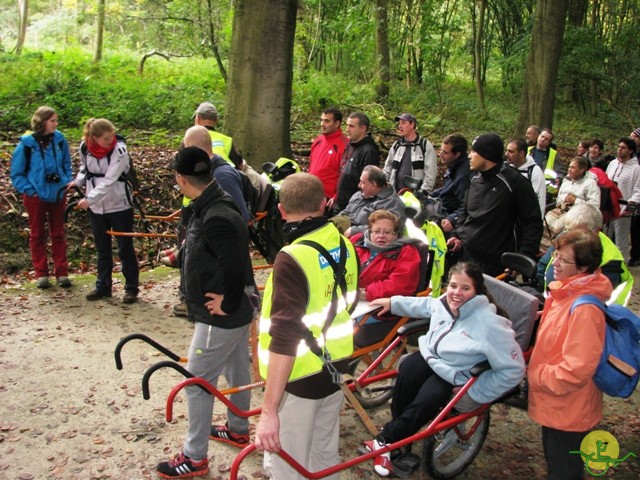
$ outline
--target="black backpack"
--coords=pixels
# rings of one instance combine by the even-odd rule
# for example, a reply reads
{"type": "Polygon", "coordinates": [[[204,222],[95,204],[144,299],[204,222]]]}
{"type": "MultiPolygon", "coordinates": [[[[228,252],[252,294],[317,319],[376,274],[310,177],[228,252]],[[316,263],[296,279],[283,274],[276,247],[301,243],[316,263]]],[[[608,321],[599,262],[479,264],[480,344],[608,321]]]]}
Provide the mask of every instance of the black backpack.
{"type": "MultiPolygon", "coordinates": [[[[129,163],[129,169],[126,173],[122,173],[118,180],[125,183],[127,187],[127,194],[129,195],[137,193],[141,188],[132,160],[131,155],[127,152],[129,163]]],[[[87,181],[95,177],[104,177],[104,174],[91,172],[85,169],[85,173],[87,181]]],[[[88,148],[85,141],[83,142],[80,148],[82,155],[86,157],[88,153],[88,148]]],[[[126,144],[126,138],[119,134],[115,134],[117,140],[126,144]]],[[[107,163],[109,165],[113,151],[113,149],[106,155],[107,163]]]]}

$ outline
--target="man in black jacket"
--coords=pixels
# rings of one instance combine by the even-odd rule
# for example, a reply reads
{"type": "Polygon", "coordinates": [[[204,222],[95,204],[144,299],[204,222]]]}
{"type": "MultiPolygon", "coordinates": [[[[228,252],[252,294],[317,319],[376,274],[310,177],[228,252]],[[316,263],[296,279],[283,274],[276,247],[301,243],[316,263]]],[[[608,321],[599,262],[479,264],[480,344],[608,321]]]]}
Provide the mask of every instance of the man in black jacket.
{"type": "MultiPolygon", "coordinates": [[[[193,213],[188,226],[185,242],[181,254],[189,319],[195,322],[193,338],[189,349],[187,370],[195,376],[203,378],[215,386],[219,375],[224,375],[230,387],[250,384],[248,345],[249,328],[253,315],[253,308],[245,290],[253,285],[253,276],[249,254],[248,229],[231,197],[222,190],[215,180],[211,181],[211,164],[208,154],[194,146],[182,149],[174,159],[175,180],[184,195],[192,199],[191,206],[193,213]]],[[[247,419],[238,417],[228,410],[228,422],[222,426],[211,426],[214,397],[197,386],[187,387],[189,428],[182,451],[174,459],[157,465],[158,474],[165,478],[187,478],[206,475],[208,471],[207,455],[209,438],[241,446],[249,443],[249,427],[247,419]]],[[[250,390],[233,395],[231,399],[238,408],[248,411],[250,404],[250,390]]]]}
{"type": "Polygon", "coordinates": [[[378,147],[369,134],[370,120],[364,113],[354,112],[348,118],[346,124],[346,134],[350,141],[343,156],[341,164],[341,173],[338,185],[335,204],[330,200],[327,206],[337,214],[346,208],[352,195],[360,190],[358,186],[362,172],[365,166],[370,165],[380,166],[380,156],[378,147]]]}
{"type": "Polygon", "coordinates": [[[475,174],[471,180],[463,210],[458,219],[458,224],[447,244],[451,252],[457,252],[462,260],[469,260],[478,264],[484,273],[493,276],[500,274],[504,269],[501,263],[501,255],[505,252],[518,252],[533,258],[538,254],[539,246],[543,231],[542,219],[537,198],[530,182],[514,169],[502,169],[504,145],[500,137],[494,133],[479,135],[472,143],[470,159],[470,168],[475,174]]]}

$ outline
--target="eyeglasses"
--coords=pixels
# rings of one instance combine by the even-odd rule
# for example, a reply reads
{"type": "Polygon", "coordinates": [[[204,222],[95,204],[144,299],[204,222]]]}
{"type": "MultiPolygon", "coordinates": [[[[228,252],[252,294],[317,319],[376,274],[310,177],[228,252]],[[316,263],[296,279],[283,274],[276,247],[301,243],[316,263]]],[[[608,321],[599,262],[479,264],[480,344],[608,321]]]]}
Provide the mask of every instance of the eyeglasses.
{"type": "Polygon", "coordinates": [[[577,263],[574,261],[569,261],[561,257],[560,256],[558,251],[554,251],[552,255],[552,262],[558,261],[560,263],[564,265],[573,265],[577,263]]]}
{"type": "Polygon", "coordinates": [[[376,235],[376,236],[380,235],[387,236],[391,235],[396,234],[396,232],[392,230],[372,230],[371,233],[372,235],[376,235]]]}

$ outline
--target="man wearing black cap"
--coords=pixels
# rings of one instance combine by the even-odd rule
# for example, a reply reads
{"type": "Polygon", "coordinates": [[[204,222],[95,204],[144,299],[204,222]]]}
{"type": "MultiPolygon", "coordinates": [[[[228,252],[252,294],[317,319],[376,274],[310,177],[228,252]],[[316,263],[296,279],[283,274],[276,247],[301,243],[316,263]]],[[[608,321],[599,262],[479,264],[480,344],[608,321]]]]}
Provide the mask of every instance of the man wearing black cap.
{"type": "Polygon", "coordinates": [[[542,218],[537,197],[530,182],[514,169],[509,168],[502,170],[504,145],[500,137],[496,133],[482,134],[474,140],[471,147],[470,168],[475,174],[471,180],[463,210],[459,217],[458,224],[447,244],[451,251],[459,254],[460,259],[473,261],[479,265],[484,273],[495,276],[502,272],[501,255],[505,252],[518,252],[533,258],[537,255],[543,231],[542,218]]]}
{"type": "MultiPolygon", "coordinates": [[[[189,318],[195,322],[193,338],[189,349],[187,370],[195,376],[203,378],[215,386],[219,375],[224,375],[230,388],[250,383],[247,345],[250,325],[253,315],[253,307],[244,289],[254,285],[248,245],[249,241],[247,227],[232,199],[211,178],[211,164],[208,154],[194,146],[185,148],[176,155],[172,166],[175,172],[175,180],[183,194],[192,199],[191,206],[193,210],[181,256],[189,318]]],[[[227,423],[223,426],[211,426],[214,398],[200,387],[187,387],[189,427],[182,452],[170,461],[157,464],[158,473],[165,478],[188,478],[208,474],[207,454],[209,438],[237,445],[246,445],[249,441],[249,427],[247,419],[235,416],[231,411],[227,412],[227,423]]],[[[250,391],[231,395],[231,400],[240,409],[247,410],[250,405],[250,391]]]]}
{"type": "Polygon", "coordinates": [[[398,191],[405,187],[403,183],[403,177],[409,176],[422,181],[421,190],[426,193],[431,192],[435,185],[437,174],[437,158],[435,150],[431,142],[417,133],[417,119],[411,113],[404,113],[394,118],[398,125],[398,131],[400,138],[396,140],[389,151],[384,167],[384,171],[389,183],[398,191]]]}

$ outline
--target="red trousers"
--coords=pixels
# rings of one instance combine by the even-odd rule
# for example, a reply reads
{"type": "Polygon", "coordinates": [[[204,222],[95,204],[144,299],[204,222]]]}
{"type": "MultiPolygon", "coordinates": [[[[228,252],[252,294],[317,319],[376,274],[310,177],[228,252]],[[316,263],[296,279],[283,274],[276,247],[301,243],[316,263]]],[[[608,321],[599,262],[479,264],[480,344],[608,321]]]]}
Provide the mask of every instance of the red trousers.
{"type": "Polygon", "coordinates": [[[23,202],[28,215],[30,231],[29,243],[33,266],[37,277],[44,277],[49,276],[47,252],[47,235],[46,226],[48,222],[51,241],[51,251],[53,259],[55,277],[68,276],[67,245],[64,234],[64,214],[66,206],[66,198],[58,202],[45,202],[34,196],[23,195],[23,202]]]}

